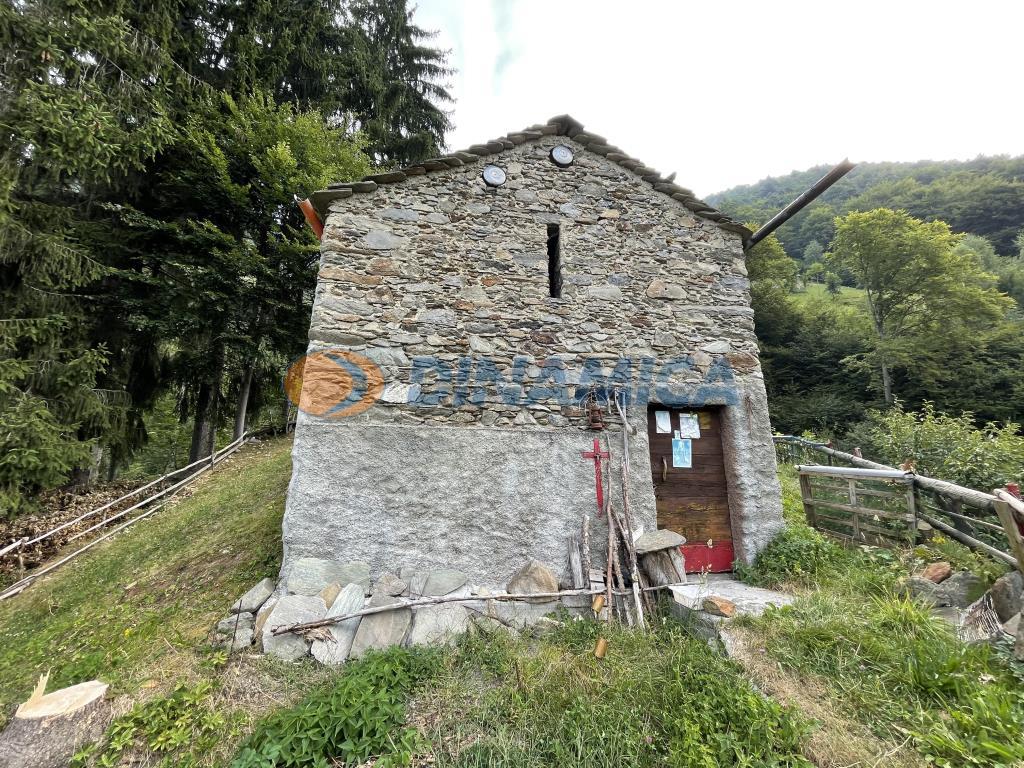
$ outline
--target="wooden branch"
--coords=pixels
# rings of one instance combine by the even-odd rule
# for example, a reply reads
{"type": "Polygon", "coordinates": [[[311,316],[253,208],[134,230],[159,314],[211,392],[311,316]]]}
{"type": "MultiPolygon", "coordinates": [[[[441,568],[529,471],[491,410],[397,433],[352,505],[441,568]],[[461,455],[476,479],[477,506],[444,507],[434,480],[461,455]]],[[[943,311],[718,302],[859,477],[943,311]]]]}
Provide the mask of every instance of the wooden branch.
{"type": "Polygon", "coordinates": [[[641,576],[635,546],[632,519],[629,503],[629,489],[630,455],[628,438],[629,426],[625,411],[618,399],[617,391],[613,397],[622,425],[623,448],[622,475],[623,512],[626,524],[624,534],[630,565],[634,600],[640,625],[645,627],[645,621],[640,589],[641,576]]]}
{"type": "MultiPolygon", "coordinates": [[[[25,542],[24,546],[27,547],[42,541],[69,527],[83,520],[96,515],[158,484],[171,477],[182,473],[200,464],[209,464],[211,457],[204,457],[195,462],[166,474],[124,495],[93,510],[87,512],[72,520],[68,521],[25,542]]],[[[226,456],[220,456],[231,449],[247,437],[244,436],[233,442],[211,455],[216,463],[226,456]]],[[[148,498],[126,511],[137,508],[163,494],[158,494],[148,498]]],[[[108,523],[116,517],[106,519],[101,525],[108,523]]],[[[0,555],[5,554],[8,550],[0,551],[0,555]]],[[[94,526],[91,530],[99,526],[94,526]]]]}
{"type": "Polygon", "coordinates": [[[998,490],[993,492],[997,497],[996,510],[1010,545],[1011,551],[1014,555],[1018,569],[1024,574],[1024,538],[1021,533],[1014,515],[1014,510],[1024,513],[1024,504],[1010,494],[1004,491],[998,490]]]}
{"type": "Polygon", "coordinates": [[[532,602],[542,598],[552,600],[568,596],[591,596],[605,593],[604,589],[584,589],[580,590],[563,590],[555,592],[524,594],[502,594],[483,596],[437,596],[379,606],[372,606],[347,614],[303,623],[273,626],[272,635],[301,632],[339,623],[348,619],[408,608],[412,609],[446,603],[500,601],[523,601],[532,602]]]}

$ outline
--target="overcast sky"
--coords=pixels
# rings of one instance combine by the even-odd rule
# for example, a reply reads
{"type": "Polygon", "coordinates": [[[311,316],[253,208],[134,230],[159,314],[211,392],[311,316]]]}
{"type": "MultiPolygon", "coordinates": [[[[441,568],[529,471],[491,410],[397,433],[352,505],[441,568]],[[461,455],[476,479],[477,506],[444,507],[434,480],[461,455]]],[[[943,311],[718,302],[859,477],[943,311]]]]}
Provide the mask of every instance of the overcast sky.
{"type": "Polygon", "coordinates": [[[451,50],[454,131],[448,136],[449,149],[460,149],[566,112],[628,153],[702,195],[818,164],[833,164],[847,155],[852,161],[966,159],[982,154],[1024,154],[1024,44],[1024,3],[1013,0],[998,2],[816,2],[690,2],[663,0],[418,0],[417,24],[439,32],[434,44],[451,50]]]}

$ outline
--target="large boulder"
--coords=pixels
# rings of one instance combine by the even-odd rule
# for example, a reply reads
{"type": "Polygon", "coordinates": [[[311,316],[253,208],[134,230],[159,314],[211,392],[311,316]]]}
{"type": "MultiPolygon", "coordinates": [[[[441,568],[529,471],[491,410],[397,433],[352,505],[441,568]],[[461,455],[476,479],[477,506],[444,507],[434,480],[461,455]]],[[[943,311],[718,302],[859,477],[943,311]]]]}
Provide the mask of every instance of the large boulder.
{"type": "Polygon", "coordinates": [[[966,608],[974,603],[985,590],[985,581],[980,577],[968,571],[962,571],[954,574],[939,584],[920,576],[911,576],[907,583],[907,590],[911,596],[937,607],[943,607],[950,606],[960,608],[966,608]]]}
{"type": "Polygon", "coordinates": [[[410,595],[414,598],[429,596],[440,596],[447,595],[463,587],[467,581],[467,576],[460,571],[452,569],[442,569],[423,571],[411,571],[403,569],[401,580],[407,582],[410,595]]]}
{"type": "MultiPolygon", "coordinates": [[[[340,665],[347,659],[362,617],[354,617],[330,626],[327,630],[331,640],[314,640],[311,647],[311,655],[325,665],[334,666],[340,665]]],[[[363,609],[365,598],[361,584],[349,584],[340,591],[325,615],[329,618],[343,616],[363,609]]]]}
{"type": "Polygon", "coordinates": [[[250,613],[255,614],[270,597],[273,594],[276,584],[274,579],[268,577],[263,579],[255,585],[233,604],[231,608],[231,613],[250,613]]]}
{"type": "Polygon", "coordinates": [[[369,567],[367,563],[359,561],[343,563],[325,559],[309,557],[305,557],[295,560],[289,571],[286,583],[287,591],[292,594],[314,596],[330,584],[336,583],[342,586],[352,583],[362,584],[365,593],[369,591],[370,583],[369,567]]]}
{"type": "Polygon", "coordinates": [[[1024,593],[1024,577],[1018,570],[1013,570],[996,580],[990,591],[993,607],[1002,622],[1007,622],[1024,607],[1024,601],[1022,597],[1024,593]]]}
{"type": "Polygon", "coordinates": [[[973,604],[985,591],[987,585],[984,579],[968,571],[959,571],[938,585],[938,589],[945,601],[943,604],[952,606],[965,608],[973,604]]]}
{"type": "MultiPolygon", "coordinates": [[[[511,578],[507,585],[508,594],[525,595],[559,592],[559,581],[551,569],[536,559],[531,559],[511,578]]],[[[540,600],[549,600],[552,598],[540,598],[540,600]]]]}
{"type": "Polygon", "coordinates": [[[402,595],[409,587],[406,581],[400,578],[393,573],[385,572],[377,579],[372,588],[373,595],[385,595],[395,597],[402,595]]]}
{"type": "Polygon", "coordinates": [[[302,635],[287,633],[275,636],[272,630],[277,626],[311,622],[324,618],[327,609],[323,600],[317,596],[299,595],[285,595],[278,600],[262,625],[262,642],[264,652],[286,660],[295,660],[307,654],[309,644],[302,635]]]}
{"type": "MultiPolygon", "coordinates": [[[[363,616],[353,640],[349,655],[353,658],[359,658],[371,649],[383,649],[404,643],[412,618],[412,610],[408,608],[399,608],[392,610],[363,616]]],[[[371,596],[368,607],[402,604],[399,598],[383,594],[371,596]]]]}

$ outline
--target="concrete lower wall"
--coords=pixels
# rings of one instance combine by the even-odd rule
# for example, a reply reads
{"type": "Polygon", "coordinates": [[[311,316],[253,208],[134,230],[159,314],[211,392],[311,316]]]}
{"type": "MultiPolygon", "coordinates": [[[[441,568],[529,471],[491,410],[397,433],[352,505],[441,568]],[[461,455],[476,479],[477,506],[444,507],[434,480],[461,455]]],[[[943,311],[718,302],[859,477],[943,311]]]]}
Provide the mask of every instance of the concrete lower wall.
{"type": "MultiPolygon", "coordinates": [[[[605,562],[606,527],[596,515],[594,465],[580,454],[592,448],[595,433],[580,429],[515,429],[321,421],[304,417],[297,428],[293,456],[294,466],[283,527],[284,553],[283,576],[297,557],[311,556],[368,562],[374,577],[385,571],[450,567],[465,572],[474,583],[500,586],[532,556],[562,575],[566,572],[569,536],[579,534],[584,511],[592,518],[592,559],[596,568],[605,562]]],[[[630,476],[631,506],[637,526],[650,530],[657,526],[645,429],[638,423],[630,440],[632,467],[630,476]]],[[[621,432],[599,433],[612,452],[613,501],[618,502],[622,444],[621,432]]]]}

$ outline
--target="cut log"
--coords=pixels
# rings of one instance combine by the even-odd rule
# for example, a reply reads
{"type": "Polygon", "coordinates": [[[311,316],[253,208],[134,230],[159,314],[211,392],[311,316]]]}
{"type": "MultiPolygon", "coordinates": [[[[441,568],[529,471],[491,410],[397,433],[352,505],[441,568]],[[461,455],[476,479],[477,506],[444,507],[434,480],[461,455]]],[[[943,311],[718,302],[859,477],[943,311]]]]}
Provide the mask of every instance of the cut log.
{"type": "Polygon", "coordinates": [[[686,584],[686,578],[684,557],[678,548],[670,548],[644,554],[640,556],[640,565],[646,575],[651,586],[665,586],[671,584],[686,584]]]}
{"type": "Polygon", "coordinates": [[[111,719],[111,706],[104,698],[108,685],[95,680],[82,683],[44,695],[48,675],[43,675],[31,697],[19,707],[11,721],[0,735],[0,768],[64,768],[72,757],[81,747],[99,741],[111,719]]]}
{"type": "Polygon", "coordinates": [[[584,575],[583,560],[580,547],[580,542],[578,536],[572,535],[569,541],[569,576],[572,589],[584,589],[588,587],[588,582],[584,575]]]}

